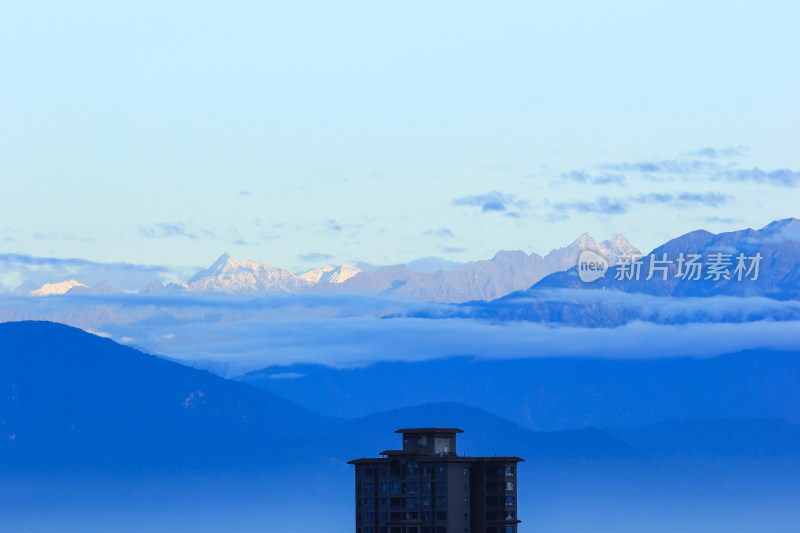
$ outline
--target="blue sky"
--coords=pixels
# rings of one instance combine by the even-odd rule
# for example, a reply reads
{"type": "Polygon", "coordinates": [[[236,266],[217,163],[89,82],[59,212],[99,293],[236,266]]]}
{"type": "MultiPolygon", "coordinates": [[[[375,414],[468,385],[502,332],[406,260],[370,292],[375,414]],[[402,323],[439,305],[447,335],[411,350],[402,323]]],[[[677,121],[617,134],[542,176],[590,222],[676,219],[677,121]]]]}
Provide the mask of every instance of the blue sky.
{"type": "Polygon", "coordinates": [[[298,270],[329,262],[395,263],[433,254],[460,261],[490,257],[500,248],[542,253],[567,244],[586,230],[600,239],[622,232],[645,252],[667,239],[698,228],[720,231],[762,226],[775,219],[800,215],[800,72],[797,68],[799,6],[793,2],[560,2],[406,2],[393,4],[369,2],[1,2],[0,14],[0,248],[5,253],[170,265],[207,265],[223,252],[298,270]]]}

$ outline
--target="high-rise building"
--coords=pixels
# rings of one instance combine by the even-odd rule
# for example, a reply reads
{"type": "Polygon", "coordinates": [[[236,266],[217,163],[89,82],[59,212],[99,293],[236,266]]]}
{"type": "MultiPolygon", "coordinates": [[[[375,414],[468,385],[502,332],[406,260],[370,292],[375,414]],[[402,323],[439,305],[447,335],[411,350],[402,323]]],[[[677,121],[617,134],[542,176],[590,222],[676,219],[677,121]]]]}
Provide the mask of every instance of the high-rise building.
{"type": "Polygon", "coordinates": [[[403,437],[402,450],[388,450],[380,452],[381,458],[359,458],[348,463],[355,465],[356,501],[356,533],[516,533],[520,521],[517,516],[517,464],[524,460],[518,457],[467,457],[457,455],[456,434],[464,432],[458,428],[431,428],[397,429],[403,437]]]}

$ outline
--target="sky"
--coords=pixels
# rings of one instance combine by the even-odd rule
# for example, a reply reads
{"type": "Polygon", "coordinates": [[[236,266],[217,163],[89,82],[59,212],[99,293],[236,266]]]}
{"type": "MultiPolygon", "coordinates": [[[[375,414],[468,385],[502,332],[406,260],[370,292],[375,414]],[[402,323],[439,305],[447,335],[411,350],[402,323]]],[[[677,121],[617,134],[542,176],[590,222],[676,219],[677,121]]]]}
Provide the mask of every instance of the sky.
{"type": "Polygon", "coordinates": [[[223,252],[299,271],[323,264],[360,261],[388,265],[430,255],[460,261],[490,258],[501,248],[541,253],[567,245],[585,231],[602,240],[623,232],[642,252],[698,227],[716,232],[763,226],[773,220],[800,215],[800,71],[797,66],[799,4],[792,2],[352,2],[170,1],[0,2],[0,252],[37,256],[160,265],[209,265],[223,252]]]}

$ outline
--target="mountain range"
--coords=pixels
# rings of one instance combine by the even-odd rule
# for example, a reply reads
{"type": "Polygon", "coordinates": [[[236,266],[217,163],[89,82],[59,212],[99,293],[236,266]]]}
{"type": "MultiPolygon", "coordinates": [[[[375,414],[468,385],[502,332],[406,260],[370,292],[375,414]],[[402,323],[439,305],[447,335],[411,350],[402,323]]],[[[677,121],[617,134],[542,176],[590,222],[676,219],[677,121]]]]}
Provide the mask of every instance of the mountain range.
{"type": "MultiPolygon", "coordinates": [[[[126,347],[68,326],[45,322],[0,323],[0,467],[118,468],[175,465],[204,468],[234,463],[251,467],[305,463],[321,465],[377,452],[399,426],[447,426],[464,428],[464,449],[476,455],[500,452],[523,454],[530,459],[638,459],[655,456],[797,457],[800,448],[797,354],[749,353],[706,361],[613,362],[585,359],[508,362],[444,361],[412,364],[400,363],[353,371],[330,370],[313,377],[272,381],[290,385],[277,388],[286,395],[329,412],[350,414],[347,418],[320,414],[262,388],[223,378],[126,347]],[[440,392],[428,382],[409,383],[409,376],[429,374],[434,382],[444,374],[451,374],[440,392]],[[507,417],[548,427],[550,432],[523,427],[507,417]],[[517,394],[528,405],[522,409],[511,400],[517,394]],[[505,412],[506,416],[486,412],[486,408],[505,412]],[[497,400],[492,391],[508,392],[497,400]],[[681,438],[663,438],[671,432],[681,438]]],[[[256,373],[246,380],[263,386],[256,373]]]]}
{"type": "Polygon", "coordinates": [[[299,378],[272,381],[294,382],[305,402],[327,403],[328,411],[342,411],[338,406],[361,401],[362,415],[345,418],[323,415],[249,384],[226,380],[64,325],[45,322],[0,323],[0,524],[9,531],[251,531],[354,531],[353,471],[346,461],[397,446],[397,427],[459,426],[459,451],[474,455],[511,454],[526,459],[519,467],[519,515],[526,528],[577,532],[591,530],[622,532],[651,531],[654,520],[664,527],[655,531],[789,531],[797,521],[800,426],[778,418],[763,418],[783,399],[796,415],[796,354],[752,353],[706,367],[647,365],[616,372],[590,358],[574,359],[565,366],[515,367],[487,361],[469,371],[453,360],[431,368],[399,363],[376,374],[320,375],[301,386],[299,378]],[[545,419],[558,419],[563,411],[593,413],[589,424],[570,428],[576,417],[559,431],[536,431],[513,422],[520,414],[511,408],[502,416],[477,407],[505,390],[514,395],[527,380],[529,396],[542,400],[532,407],[545,419]],[[715,418],[670,419],[678,413],[701,414],[706,400],[715,402],[715,418]],[[457,386],[471,405],[434,396],[439,385],[445,385],[444,397],[457,386]],[[622,426],[598,427],[600,420],[623,422],[622,426]],[[415,390],[413,381],[424,374],[430,377],[415,390]],[[767,390],[783,364],[784,377],[767,390]],[[327,384],[314,399],[314,382],[327,384]],[[749,393],[746,372],[754,373],[749,393]],[[395,375],[384,384],[372,380],[395,375]],[[405,404],[391,406],[403,394],[405,404]],[[731,369],[732,382],[723,383],[731,369]]]}
{"type": "MultiPolygon", "coordinates": [[[[639,260],[638,279],[630,267],[610,263],[604,276],[592,281],[582,281],[577,266],[548,275],[526,290],[514,292],[491,301],[475,301],[443,312],[437,309],[436,317],[448,316],[564,324],[587,327],[613,327],[639,320],[671,324],[720,321],[741,322],[764,320],[800,320],[800,308],[795,304],[800,297],[800,220],[792,218],[773,222],[759,230],[746,230],[716,234],[703,231],[694,231],[667,242],[639,260]],[[682,256],[686,258],[694,254],[701,267],[699,276],[680,275],[678,259],[682,256]],[[735,273],[736,258],[741,254],[745,259],[747,269],[758,256],[758,271],[744,272],[740,280],[735,273]],[[730,263],[717,280],[708,269],[718,253],[730,263]],[[768,298],[772,303],[760,303],[743,297],[768,298]],[[724,301],[712,297],[734,297],[724,301]],[[651,267],[655,267],[653,276],[648,279],[651,267]]],[[[432,316],[426,312],[419,312],[415,316],[432,316]]],[[[689,272],[684,264],[683,273],[689,272]]]]}
{"type": "MultiPolygon", "coordinates": [[[[198,272],[185,283],[170,283],[165,285],[159,280],[155,280],[139,291],[146,294],[155,294],[181,292],[206,292],[255,295],[276,293],[329,292],[387,296],[413,300],[454,303],[476,300],[491,300],[518,290],[526,289],[544,277],[575,265],[581,252],[588,249],[603,254],[614,265],[620,257],[640,253],[623,235],[598,243],[587,234],[583,234],[567,247],[556,249],[544,256],[517,251],[500,251],[491,259],[462,264],[431,258],[412,261],[407,265],[376,267],[361,269],[352,265],[326,266],[298,274],[288,270],[250,260],[238,261],[225,252],[209,267],[198,272]]],[[[36,287],[26,281],[13,292],[19,295],[41,296],[85,293],[105,293],[122,291],[107,283],[91,289],[75,279],[36,287]]]]}
{"type": "Polygon", "coordinates": [[[749,296],[764,296],[783,299],[800,298],[800,220],[791,218],[773,222],[758,230],[748,229],[717,234],[701,230],[691,232],[669,241],[642,258],[638,280],[627,271],[621,272],[622,266],[613,264],[604,277],[588,283],[581,281],[575,266],[551,274],[535,285],[534,290],[554,288],[585,288],[681,297],[718,295],[749,296]],[[681,267],[678,260],[682,255],[687,258],[691,253],[701,257],[699,262],[705,269],[697,277],[685,264],[681,267]],[[724,274],[718,277],[708,269],[717,254],[727,264],[724,274]],[[745,269],[739,277],[735,271],[739,254],[743,255],[745,269]],[[757,268],[749,272],[755,257],[759,257],[757,268]],[[653,276],[647,280],[652,268],[653,276]]]}

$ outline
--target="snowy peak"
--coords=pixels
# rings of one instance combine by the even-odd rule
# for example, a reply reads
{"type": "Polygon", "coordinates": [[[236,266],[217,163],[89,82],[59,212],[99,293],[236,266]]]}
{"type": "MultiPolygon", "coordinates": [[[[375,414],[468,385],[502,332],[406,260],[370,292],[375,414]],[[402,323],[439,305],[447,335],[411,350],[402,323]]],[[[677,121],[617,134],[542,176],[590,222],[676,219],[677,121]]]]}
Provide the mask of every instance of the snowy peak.
{"type": "Polygon", "coordinates": [[[225,253],[207,269],[196,274],[188,283],[188,290],[192,291],[215,292],[249,294],[295,292],[307,289],[310,283],[290,271],[278,268],[251,260],[237,261],[225,253]]]}
{"type": "Polygon", "coordinates": [[[323,275],[319,281],[337,284],[345,282],[362,271],[353,265],[343,264],[338,267],[327,272],[323,275]]]}
{"type": "Polygon", "coordinates": [[[568,246],[568,248],[573,249],[578,248],[582,250],[588,249],[592,250],[598,248],[598,244],[588,233],[584,233],[578,237],[575,241],[568,246]]]}
{"type": "Polygon", "coordinates": [[[640,254],[640,251],[630,243],[626,237],[620,233],[613,238],[602,242],[601,245],[603,247],[611,253],[618,256],[623,255],[629,255],[640,254]]]}
{"type": "Polygon", "coordinates": [[[191,284],[203,278],[220,274],[229,264],[231,262],[235,262],[227,252],[221,255],[209,268],[200,271],[187,282],[191,284]]]}
{"type": "Polygon", "coordinates": [[[74,279],[69,279],[71,280],[55,283],[48,283],[37,289],[30,292],[30,296],[38,296],[61,295],[65,294],[72,289],[76,287],[81,287],[86,289],[90,288],[88,286],[79,282],[74,279]]]}
{"type": "Polygon", "coordinates": [[[330,283],[337,284],[346,281],[362,271],[353,265],[343,264],[338,267],[328,265],[321,268],[311,270],[299,276],[302,279],[314,284],[321,283],[330,283]]]}
{"type": "Polygon", "coordinates": [[[307,281],[311,283],[318,283],[323,276],[331,271],[335,270],[333,266],[328,265],[323,267],[311,270],[300,275],[300,278],[307,281]]]}

